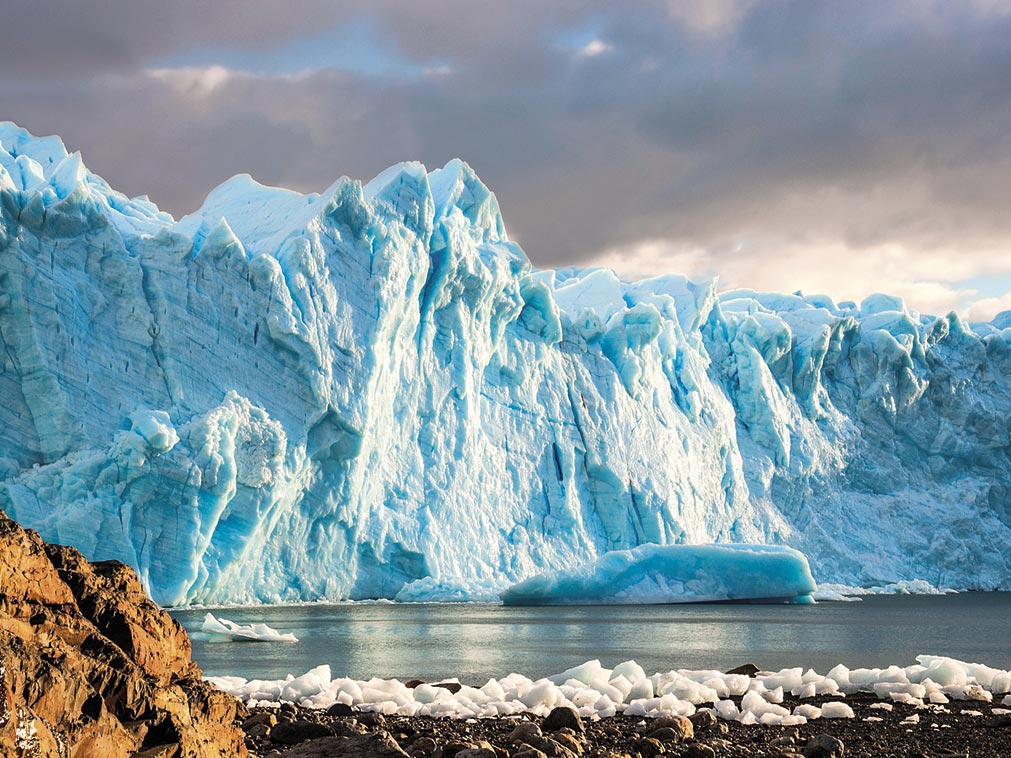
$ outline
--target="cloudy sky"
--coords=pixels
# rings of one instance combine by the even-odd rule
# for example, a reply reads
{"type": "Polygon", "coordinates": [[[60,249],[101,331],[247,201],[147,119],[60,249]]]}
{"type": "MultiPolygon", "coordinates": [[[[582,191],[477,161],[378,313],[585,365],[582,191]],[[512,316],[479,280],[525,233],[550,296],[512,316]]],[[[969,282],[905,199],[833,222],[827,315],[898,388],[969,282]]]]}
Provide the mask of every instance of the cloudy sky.
{"type": "Polygon", "coordinates": [[[976,319],[1011,306],[1011,0],[913,0],[893,2],[709,0],[705,2],[491,0],[386,2],[302,0],[69,1],[5,0],[0,55],[0,119],[10,119],[38,134],[58,133],[98,173],[129,195],[146,194],[177,217],[196,208],[210,189],[236,172],[250,172],[261,182],[317,192],[342,174],[367,179],[399,160],[417,159],[434,168],[457,156],[467,160],[498,196],[511,234],[538,266],[608,265],[629,276],[675,271],[699,278],[718,275],[722,287],[828,293],[841,301],[883,291],[904,295],[911,306],[930,313],[956,309],[976,319]]]}

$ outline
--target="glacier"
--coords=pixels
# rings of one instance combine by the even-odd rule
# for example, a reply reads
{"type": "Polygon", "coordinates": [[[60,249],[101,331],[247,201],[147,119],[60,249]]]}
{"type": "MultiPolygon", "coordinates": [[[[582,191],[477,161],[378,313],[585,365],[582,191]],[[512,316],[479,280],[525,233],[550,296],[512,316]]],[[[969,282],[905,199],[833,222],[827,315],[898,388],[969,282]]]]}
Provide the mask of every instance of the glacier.
{"type": "Polygon", "coordinates": [[[607,552],[595,561],[570,570],[533,576],[510,587],[500,594],[504,605],[643,604],[662,604],[692,602],[756,601],[810,603],[817,588],[805,555],[786,546],[729,544],[711,545],[666,545],[645,544],[632,549],[607,552]]]}
{"type": "Polygon", "coordinates": [[[55,137],[39,138],[6,121],[0,130],[0,508],[50,541],[75,545],[93,560],[116,558],[133,565],[158,603],[167,604],[415,597],[434,590],[460,599],[638,546],[731,542],[793,546],[807,555],[816,579],[856,587],[918,581],[953,589],[1011,589],[1011,439],[1011,312],[985,324],[925,315],[884,294],[838,304],[826,296],[729,290],[674,274],[626,282],[607,269],[537,269],[508,235],[495,196],[461,160],[431,172],[418,163],[397,164],[366,184],[343,177],[321,193],[301,194],[236,176],[210,193],[199,210],[177,221],[143,197],[128,199],[91,171],[55,137]]]}

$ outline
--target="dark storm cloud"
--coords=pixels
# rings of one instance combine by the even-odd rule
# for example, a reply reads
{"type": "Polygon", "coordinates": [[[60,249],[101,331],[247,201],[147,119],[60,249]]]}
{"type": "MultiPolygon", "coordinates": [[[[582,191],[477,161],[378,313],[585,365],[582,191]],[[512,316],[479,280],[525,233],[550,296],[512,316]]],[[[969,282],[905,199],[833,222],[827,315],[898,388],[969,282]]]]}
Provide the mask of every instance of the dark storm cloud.
{"type": "Polygon", "coordinates": [[[0,113],[39,133],[60,133],[96,171],[129,193],[145,193],[175,214],[192,210],[213,185],[239,171],[300,189],[320,189],[342,173],[367,179],[394,161],[417,158],[434,167],[457,155],[469,161],[499,197],[510,229],[537,263],[570,263],[650,238],[713,251],[714,265],[747,240],[787,245],[825,239],[857,247],[892,243],[913,248],[999,247],[1011,240],[1011,213],[1006,212],[1011,170],[1011,15],[1001,3],[791,1],[699,3],[410,3],[238,2],[31,4],[17,1],[3,11],[6,25],[19,31],[0,47],[0,113]],[[258,72],[182,71],[191,50],[205,67],[215,50],[270,51],[363,17],[371,21],[379,44],[412,65],[379,76],[331,69],[258,72]],[[169,59],[176,69],[151,73],[169,59]]]}
{"type": "Polygon", "coordinates": [[[116,71],[125,73],[158,58],[182,50],[235,45],[265,49],[327,25],[338,23],[348,10],[344,6],[323,0],[297,0],[296,7],[271,0],[156,0],[93,0],[84,3],[73,0],[6,0],[0,14],[4,34],[0,52],[0,69],[6,79],[42,81],[55,77],[76,79],[116,71]]]}

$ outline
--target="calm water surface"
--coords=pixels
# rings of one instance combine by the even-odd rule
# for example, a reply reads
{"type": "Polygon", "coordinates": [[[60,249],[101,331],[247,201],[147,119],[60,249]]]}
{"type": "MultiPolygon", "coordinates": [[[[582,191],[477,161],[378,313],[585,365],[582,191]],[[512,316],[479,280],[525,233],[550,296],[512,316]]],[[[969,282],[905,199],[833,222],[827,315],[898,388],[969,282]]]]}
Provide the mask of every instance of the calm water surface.
{"type": "Polygon", "coordinates": [[[327,662],[336,676],[439,680],[453,675],[476,685],[515,671],[534,678],[554,674],[595,657],[608,666],[633,658],[650,673],[678,668],[729,668],[750,661],[770,670],[790,666],[813,667],[823,673],[838,662],[851,666],[910,665],[919,653],[945,655],[1011,670],[1011,593],[970,593],[944,596],[877,596],[850,603],[822,603],[807,606],[777,605],[591,606],[520,608],[481,604],[354,604],[262,607],[220,610],[214,613],[240,623],[264,622],[281,632],[294,632],[300,640],[297,644],[216,641],[199,630],[206,610],[172,611],[193,639],[194,657],[207,675],[237,675],[249,678],[282,678],[327,662]]]}

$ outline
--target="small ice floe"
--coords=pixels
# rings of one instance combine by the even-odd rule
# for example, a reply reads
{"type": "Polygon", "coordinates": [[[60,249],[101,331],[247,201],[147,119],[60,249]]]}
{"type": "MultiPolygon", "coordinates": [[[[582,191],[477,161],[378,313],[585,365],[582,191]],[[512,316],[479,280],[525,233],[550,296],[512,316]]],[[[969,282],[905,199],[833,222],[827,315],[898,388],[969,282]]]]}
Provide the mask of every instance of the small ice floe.
{"type": "Polygon", "coordinates": [[[596,719],[622,714],[629,717],[693,716],[700,710],[712,711],[718,718],[747,725],[799,725],[817,719],[854,719],[858,715],[843,699],[858,692],[871,693],[881,700],[859,714],[864,719],[879,719],[894,708],[892,701],[918,700],[926,713],[936,712],[919,699],[941,693],[952,699],[989,702],[994,692],[1007,693],[1011,672],[934,656],[918,656],[916,665],[850,669],[839,664],[823,675],[811,669],[791,668],[776,672],[760,671],[752,677],[713,670],[671,670],[650,675],[635,661],[627,661],[609,669],[595,659],[549,677],[534,680],[516,673],[475,686],[457,682],[454,688],[422,683],[412,687],[398,680],[334,678],[328,665],[320,666],[300,676],[277,680],[248,680],[238,677],[209,677],[207,681],[254,706],[272,706],[286,701],[310,708],[326,709],[339,702],[364,711],[403,715],[469,719],[530,713],[544,717],[557,707],[572,708],[583,718],[596,719]],[[786,692],[803,699],[828,695],[833,699],[818,705],[803,702],[789,710],[783,705],[786,692]]]}
{"type": "Polygon", "coordinates": [[[237,641],[253,641],[286,642],[293,643],[299,641],[293,633],[281,633],[265,624],[259,624],[241,625],[224,618],[218,619],[212,613],[207,613],[202,624],[202,631],[237,641]]]}
{"type": "Polygon", "coordinates": [[[860,600],[862,596],[877,595],[938,595],[951,594],[957,592],[952,589],[936,586],[922,579],[902,581],[879,586],[865,587],[834,583],[819,584],[818,589],[814,596],[815,601],[851,601],[860,600]]]}
{"type": "Polygon", "coordinates": [[[812,596],[816,602],[860,602],[862,598],[854,595],[846,594],[830,587],[819,585],[818,589],[812,596]]]}

